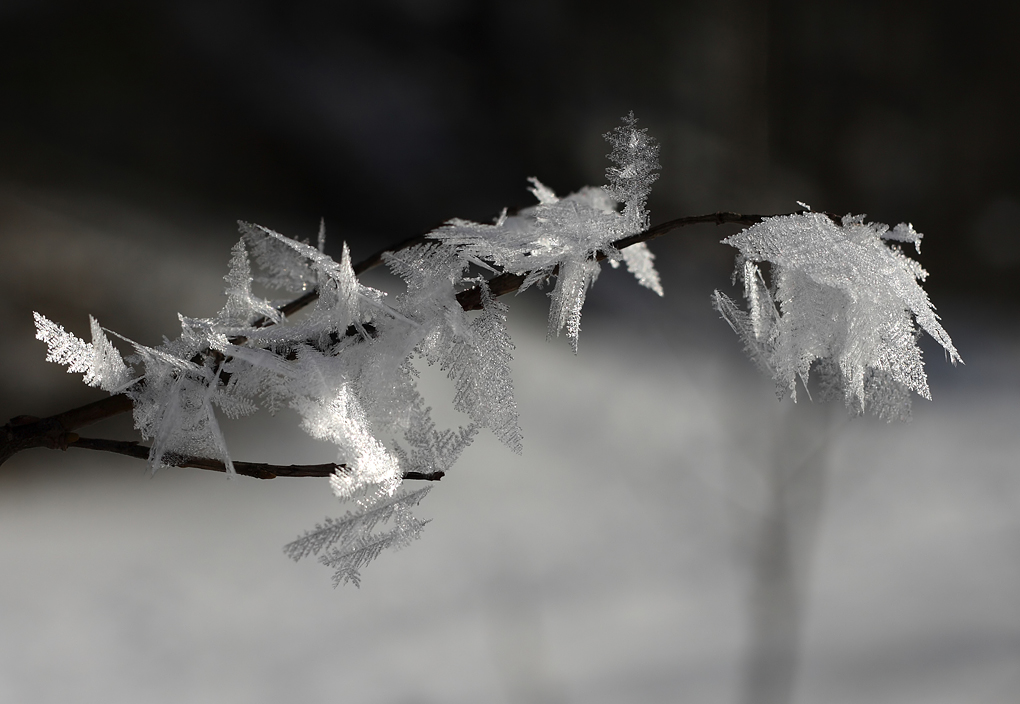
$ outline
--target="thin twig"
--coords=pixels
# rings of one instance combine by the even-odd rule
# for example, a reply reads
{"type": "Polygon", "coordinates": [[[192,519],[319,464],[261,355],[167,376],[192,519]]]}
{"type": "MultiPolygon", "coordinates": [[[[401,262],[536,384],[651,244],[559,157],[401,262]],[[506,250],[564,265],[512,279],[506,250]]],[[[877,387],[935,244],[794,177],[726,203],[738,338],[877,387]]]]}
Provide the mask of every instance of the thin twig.
{"type": "MultiPolygon", "coordinates": [[[[271,479],[279,476],[302,477],[327,477],[346,465],[333,463],[310,465],[300,465],[280,466],[263,463],[233,461],[236,474],[264,479],[271,479]]],[[[136,441],[120,441],[95,438],[86,438],[74,436],[67,443],[67,448],[76,448],[109,452],[145,460],[150,457],[150,448],[140,444],[136,441]]],[[[224,462],[214,459],[195,457],[178,457],[172,463],[175,467],[189,467],[220,472],[227,472],[224,462]]]]}
{"type": "Polygon", "coordinates": [[[45,447],[51,449],[66,449],[70,437],[78,437],[73,431],[100,421],[132,410],[133,406],[131,399],[123,395],[114,395],[56,415],[41,419],[30,416],[19,416],[12,419],[0,429],[0,465],[19,451],[39,447],[45,447]]]}
{"type": "MultiPolygon", "coordinates": [[[[233,465],[237,474],[262,479],[272,479],[278,477],[329,477],[339,469],[346,468],[345,464],[329,463],[306,465],[276,465],[264,463],[234,461],[233,465]]],[[[76,448],[110,452],[140,459],[147,460],[151,449],[135,441],[120,441],[95,438],[84,438],[70,433],[65,448],[76,448]]],[[[194,468],[220,472],[227,472],[225,463],[219,460],[196,457],[180,457],[173,460],[172,466],[194,468]]],[[[408,472],[403,475],[404,479],[439,481],[445,474],[441,471],[433,473],[408,472]]]]}

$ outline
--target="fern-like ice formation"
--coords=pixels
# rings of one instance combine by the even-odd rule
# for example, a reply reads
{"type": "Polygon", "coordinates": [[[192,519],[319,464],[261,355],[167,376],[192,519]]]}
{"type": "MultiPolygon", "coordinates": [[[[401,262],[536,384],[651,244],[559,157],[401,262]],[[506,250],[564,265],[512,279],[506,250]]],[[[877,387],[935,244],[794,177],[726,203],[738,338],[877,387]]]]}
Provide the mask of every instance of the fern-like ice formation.
{"type": "Polygon", "coordinates": [[[770,218],[722,241],[740,250],[735,277],[743,281],[747,312],[719,290],[713,294],[714,305],[741,338],[750,357],[777,382],[780,395],[788,392],[795,401],[798,377],[806,388],[812,370],[820,378],[820,387],[841,392],[849,409],[855,413],[871,412],[887,420],[909,418],[910,392],[931,399],[918,343],[918,327],[936,340],[954,364],[961,359],[920,284],[928,275],[921,266],[886,241],[912,243],[919,252],[921,235],[906,223],[891,229],[885,224],[864,222],[863,216],[845,216],[838,224],[825,214],[806,212],[770,218]],[[766,284],[759,263],[771,264],[771,285],[766,284]]]}
{"type": "MultiPolygon", "coordinates": [[[[409,513],[428,490],[400,493],[403,478],[442,478],[482,427],[489,429],[515,453],[523,450],[510,366],[514,347],[507,329],[507,309],[472,268],[520,277],[520,290],[555,280],[550,296],[549,336],[565,331],[576,353],[583,303],[606,258],[614,267],[623,262],[643,286],[663,295],[651,253],[643,242],[618,250],[613,243],[648,230],[647,199],[659,168],[657,146],[631,114],[606,137],[612,147],[606,185],[560,197],[536,179],[530,179],[537,204],[485,224],[453,219],[414,246],[399,247],[381,258],[407,289],[393,298],[358,281],[346,244],[338,262],[325,253],[325,230],[320,227],[316,247],[254,224],[240,223],[241,240],[232,249],[223,308],[214,318],[180,318],[181,335],[152,348],[126,339],[134,351],[125,360],[93,318],[88,343],[36,312],[37,337],[48,345],[47,359],[83,375],[86,383],[132,399],[135,427],[150,444],[149,468],[187,464],[193,458],[220,459],[230,474],[235,469],[220,427],[220,417],[236,418],[264,410],[294,409],[306,433],[336,445],[339,467],[329,480],[335,496],[358,507],[342,519],[326,521],[285,548],[293,559],[314,555],[335,570],[335,583],[359,582],[361,568],[387,547],[402,546],[419,535],[424,523],[409,513]],[[415,360],[438,365],[455,386],[453,407],[469,420],[459,429],[437,429],[416,385],[415,360]],[[292,319],[251,289],[254,282],[294,294],[315,292],[313,308],[292,319]],[[477,305],[462,306],[457,295],[477,292],[477,305]],[[387,533],[372,532],[387,521],[393,525],[387,533]]],[[[917,281],[925,278],[922,268],[882,240],[918,243],[921,237],[910,226],[886,227],[847,217],[839,225],[820,214],[770,218],[724,241],[741,250],[738,274],[744,283],[748,312],[717,291],[715,305],[740,335],[753,359],[793,396],[796,379],[815,373],[840,389],[852,410],[869,409],[889,418],[907,415],[911,391],[929,396],[916,338],[916,325],[938,339],[954,361],[960,359],[917,281]],[[758,265],[770,262],[772,281],[768,286],[758,265]]]]}
{"type": "Polygon", "coordinates": [[[119,352],[109,340],[95,318],[90,316],[92,343],[87,343],[39,313],[35,312],[34,317],[37,331],[36,338],[44,342],[48,349],[46,361],[67,366],[68,373],[82,373],[84,382],[88,385],[98,387],[111,393],[117,393],[129,380],[130,372],[119,352]]]}
{"type": "Polygon", "coordinates": [[[637,126],[633,113],[623,119],[624,124],[605,136],[615,147],[609,158],[617,165],[606,170],[609,183],[605,188],[587,188],[561,198],[534,177],[531,190],[539,202],[513,216],[502,215],[493,226],[455,219],[430,235],[436,239],[454,246],[467,261],[497,266],[506,272],[525,275],[520,291],[546,281],[555,274],[555,284],[550,294],[549,336],[558,335],[564,328],[575,353],[578,345],[581,311],[587,292],[599,275],[601,255],[615,264],[623,260],[641,284],[662,295],[661,283],[652,262],[654,258],[643,242],[619,252],[612,242],[644,230],[648,223],[646,200],[658,168],[658,144],[637,126]]]}
{"type": "Polygon", "coordinates": [[[415,518],[410,512],[429,492],[430,486],[415,491],[398,493],[384,498],[374,497],[368,501],[358,502],[356,512],[348,511],[344,517],[339,519],[326,518],[325,521],[284,547],[285,553],[295,561],[324,552],[319,561],[334,569],[334,585],[351,582],[360,587],[360,569],[387,547],[402,546],[416,538],[425,522],[415,518]],[[376,526],[390,521],[394,524],[392,529],[383,533],[372,533],[376,526]]]}
{"type": "Polygon", "coordinates": [[[359,534],[353,540],[338,547],[330,548],[319,558],[320,562],[334,570],[333,583],[335,587],[349,582],[360,587],[360,570],[380,555],[386,549],[400,549],[419,537],[422,530],[428,521],[417,519],[408,512],[396,513],[394,529],[382,534],[359,534]]]}

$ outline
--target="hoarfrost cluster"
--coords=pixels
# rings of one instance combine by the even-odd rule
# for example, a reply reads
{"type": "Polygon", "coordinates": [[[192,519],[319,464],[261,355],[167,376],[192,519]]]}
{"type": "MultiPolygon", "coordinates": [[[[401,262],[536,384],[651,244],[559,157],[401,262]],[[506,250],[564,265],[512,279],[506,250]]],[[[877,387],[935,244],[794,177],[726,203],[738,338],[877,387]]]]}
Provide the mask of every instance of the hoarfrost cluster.
{"type": "MultiPolygon", "coordinates": [[[[387,252],[382,260],[407,286],[395,297],[360,283],[345,244],[338,262],[325,253],[325,232],[320,229],[316,247],[259,226],[240,222],[241,239],[232,249],[224,308],[213,318],[180,317],[181,335],[152,348],[121,337],[132,352],[124,358],[94,318],[88,344],[36,312],[37,337],[49,346],[48,359],[85,375],[85,383],[131,398],[136,429],[151,443],[148,459],[152,471],[197,457],[218,459],[235,472],[218,420],[288,407],[296,411],[307,434],[338,446],[338,468],[329,481],[335,494],[355,507],[343,519],[328,519],[285,548],[292,559],[314,555],[335,570],[334,582],[359,584],[361,568],[387,547],[399,547],[417,537],[425,523],[410,513],[429,490],[401,491],[404,477],[443,477],[479,430],[487,427],[514,453],[523,448],[510,370],[513,348],[506,326],[507,311],[478,272],[523,276],[520,290],[552,283],[548,335],[566,334],[576,353],[583,302],[604,261],[625,264],[643,286],[663,295],[651,253],[643,241],[620,250],[613,243],[649,229],[647,198],[658,171],[658,147],[630,114],[607,138],[612,146],[606,185],[560,197],[536,179],[530,179],[537,204],[511,215],[504,211],[491,225],[453,219],[416,245],[387,252]],[[455,384],[454,408],[467,416],[465,427],[438,430],[416,385],[415,359],[439,366],[455,384]],[[251,291],[254,281],[289,294],[317,292],[313,309],[291,317],[251,291]],[[480,310],[467,312],[456,296],[477,288],[480,310]]],[[[806,383],[812,369],[841,389],[852,411],[873,410],[884,417],[903,417],[909,408],[909,391],[929,396],[916,338],[918,325],[938,340],[956,362],[957,354],[917,281],[925,278],[921,267],[882,240],[919,243],[921,237],[907,225],[891,229],[848,217],[836,224],[823,214],[807,213],[768,219],[724,241],[740,250],[737,274],[743,281],[749,309],[746,313],[720,291],[714,294],[714,305],[740,335],[753,359],[795,397],[797,377],[806,383]],[[762,277],[761,262],[771,263],[771,286],[762,277]]]]}
{"type": "Polygon", "coordinates": [[[892,228],[880,223],[864,223],[864,216],[844,216],[838,224],[826,214],[806,212],[769,218],[723,241],[740,250],[735,277],[742,280],[749,311],[742,311],[727,295],[715,290],[712,303],[742,339],[749,356],[777,382],[779,396],[789,393],[795,401],[797,378],[806,390],[812,369],[819,378],[819,386],[824,396],[842,395],[851,413],[870,412],[886,420],[909,419],[912,391],[926,399],[931,398],[918,344],[919,326],[943,347],[953,364],[961,359],[920,284],[928,273],[888,241],[911,243],[919,253],[922,235],[905,223],[892,228]],[[771,265],[771,286],[767,285],[760,266],[764,261],[771,265]]]}

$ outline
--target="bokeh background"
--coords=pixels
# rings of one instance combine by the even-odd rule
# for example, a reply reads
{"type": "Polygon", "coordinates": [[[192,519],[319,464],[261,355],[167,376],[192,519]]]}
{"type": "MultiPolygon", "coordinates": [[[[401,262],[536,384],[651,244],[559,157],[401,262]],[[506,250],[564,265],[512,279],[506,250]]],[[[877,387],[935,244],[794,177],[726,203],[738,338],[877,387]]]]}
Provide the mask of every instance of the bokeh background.
{"type": "MultiPolygon", "coordinates": [[[[1015,313],[1020,262],[1020,55],[1013,40],[1020,8],[1004,2],[673,2],[382,0],[372,3],[186,1],[133,3],[1,0],[0,22],[0,413],[47,415],[98,396],[44,359],[30,320],[35,309],[85,335],[90,312],[106,326],[149,345],[177,330],[177,316],[215,313],[239,217],[297,237],[313,237],[323,217],[333,254],[347,240],[356,259],[457,216],[487,221],[503,207],[529,204],[525,178],[535,175],[561,193],[603,182],[607,132],[631,109],[662,145],[662,173],[650,202],[653,222],[719,210],[781,214],[806,201],[816,209],[912,224],[926,235],[920,260],[931,274],[927,287],[967,364],[954,370],[927,345],[934,403],[919,401],[909,426],[843,418],[841,409],[778,402],[707,304],[712,288],[728,286],[733,253],[717,241],[734,230],[702,226],[654,243],[668,296],[661,300],[610,270],[590,294],[577,358],[563,341],[544,342],[544,297],[536,291],[510,301],[525,452],[520,458],[482,437],[420,507],[432,521],[420,542],[369,567],[362,588],[333,590],[325,567],[287,562],[280,547],[318,519],[343,513],[321,480],[228,481],[192,469],[147,476],[137,461],[75,453],[24,453],[0,470],[0,701],[676,702],[1013,702],[1020,686],[1020,350],[1015,313]]],[[[329,450],[304,439],[287,413],[238,425],[228,438],[237,458],[289,462],[332,460],[329,450]]],[[[437,409],[453,395],[441,376],[423,369],[423,383],[437,409]]],[[[130,438],[130,428],[114,423],[95,432],[130,438]]],[[[384,273],[368,282],[393,289],[384,273]]]]}

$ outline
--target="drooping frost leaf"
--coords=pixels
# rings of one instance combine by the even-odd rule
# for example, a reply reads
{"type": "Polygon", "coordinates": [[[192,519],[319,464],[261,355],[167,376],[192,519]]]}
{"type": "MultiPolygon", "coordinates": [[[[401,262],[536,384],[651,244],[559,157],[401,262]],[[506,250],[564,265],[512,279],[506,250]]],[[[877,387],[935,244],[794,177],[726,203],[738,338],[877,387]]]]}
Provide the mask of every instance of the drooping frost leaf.
{"type": "Polygon", "coordinates": [[[397,514],[394,520],[394,528],[383,534],[363,534],[339,547],[330,548],[318,559],[321,563],[334,570],[333,583],[335,587],[349,582],[360,588],[360,570],[388,549],[397,550],[405,547],[420,536],[423,529],[427,522],[416,518],[408,512],[402,512],[397,514]]]}
{"type": "Polygon", "coordinates": [[[519,455],[523,450],[522,438],[510,367],[514,347],[506,327],[507,307],[490,295],[487,285],[481,284],[482,313],[470,323],[471,335],[456,346],[444,368],[448,368],[448,376],[455,384],[454,408],[467,414],[478,425],[492,429],[497,438],[519,455]]]}
{"type": "Polygon", "coordinates": [[[562,261],[553,291],[549,294],[551,299],[548,334],[550,337],[564,329],[575,353],[577,352],[580,329],[581,311],[588,291],[600,272],[599,262],[589,259],[562,261]]]}
{"type": "Polygon", "coordinates": [[[340,519],[326,518],[324,524],[317,524],[313,530],[306,531],[304,535],[286,545],[283,550],[290,558],[296,561],[311,555],[317,555],[324,549],[337,543],[348,544],[360,536],[369,535],[376,525],[387,522],[397,514],[417,505],[430,492],[431,486],[426,486],[418,490],[395,494],[372,504],[358,505],[356,512],[349,511],[340,519]]]}
{"type": "Polygon", "coordinates": [[[847,216],[838,224],[822,213],[805,213],[769,218],[723,241],[740,250],[742,262],[736,271],[744,283],[750,311],[743,313],[723,294],[715,292],[715,306],[739,334],[753,358],[770,371],[780,388],[796,399],[796,378],[806,383],[812,370],[823,376],[834,375],[848,407],[855,412],[869,411],[887,419],[909,417],[909,390],[929,400],[930,396],[917,339],[919,328],[939,342],[953,363],[961,360],[920,284],[928,274],[914,261],[883,240],[918,243],[921,236],[905,224],[891,230],[884,224],[862,222],[864,218],[847,216]],[[765,286],[758,264],[771,263],[771,289],[765,286]]]}

